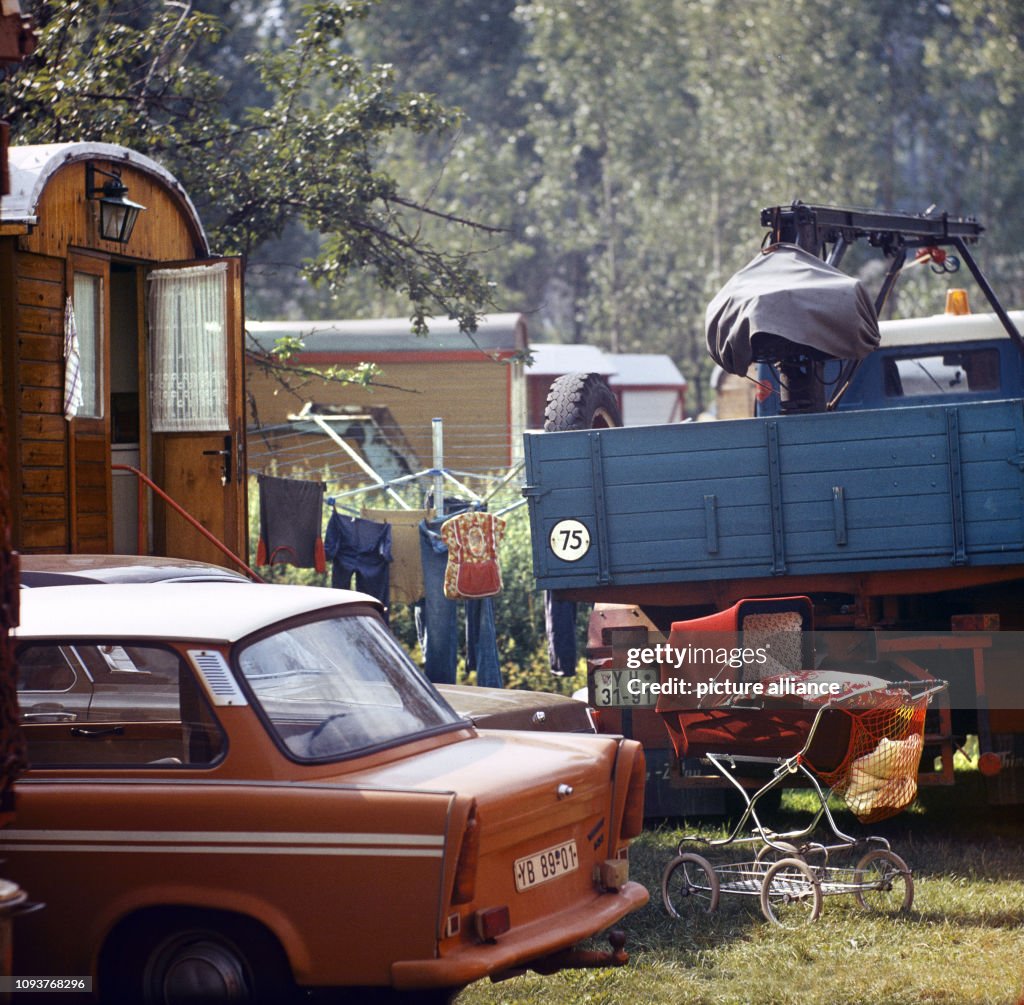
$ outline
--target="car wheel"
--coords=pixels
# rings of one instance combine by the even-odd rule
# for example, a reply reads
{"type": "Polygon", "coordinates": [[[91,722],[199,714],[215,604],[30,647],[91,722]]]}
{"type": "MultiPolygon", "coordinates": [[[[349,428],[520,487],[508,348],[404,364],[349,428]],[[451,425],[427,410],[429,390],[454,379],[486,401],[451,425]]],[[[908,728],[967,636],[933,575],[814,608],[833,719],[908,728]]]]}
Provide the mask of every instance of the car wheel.
{"type": "Polygon", "coordinates": [[[173,910],[156,914],[142,923],[131,924],[105,954],[106,965],[101,971],[101,992],[105,998],[112,993],[113,1000],[138,1002],[144,1005],[182,1005],[198,1003],[284,1003],[292,999],[294,991],[283,952],[274,938],[254,922],[215,912],[194,914],[173,910]]]}
{"type": "Polygon", "coordinates": [[[598,428],[618,427],[622,425],[621,413],[615,396],[602,376],[595,373],[576,373],[560,376],[552,384],[546,400],[544,430],[550,432],[598,428]]]}

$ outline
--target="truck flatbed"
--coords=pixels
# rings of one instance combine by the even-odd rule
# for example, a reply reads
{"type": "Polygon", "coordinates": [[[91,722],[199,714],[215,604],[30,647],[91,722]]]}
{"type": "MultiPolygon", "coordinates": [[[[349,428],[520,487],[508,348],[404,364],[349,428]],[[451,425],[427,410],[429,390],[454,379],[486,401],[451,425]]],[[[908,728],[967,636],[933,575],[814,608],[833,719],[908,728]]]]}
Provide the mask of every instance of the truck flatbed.
{"type": "Polygon", "coordinates": [[[527,494],[534,531],[533,556],[538,587],[570,590],[730,579],[782,579],[791,587],[790,577],[1003,565],[1024,563],[1024,402],[1010,400],[948,405],[655,426],[526,435],[527,494]],[[577,547],[560,545],[574,521],[582,525],[577,547]]]}

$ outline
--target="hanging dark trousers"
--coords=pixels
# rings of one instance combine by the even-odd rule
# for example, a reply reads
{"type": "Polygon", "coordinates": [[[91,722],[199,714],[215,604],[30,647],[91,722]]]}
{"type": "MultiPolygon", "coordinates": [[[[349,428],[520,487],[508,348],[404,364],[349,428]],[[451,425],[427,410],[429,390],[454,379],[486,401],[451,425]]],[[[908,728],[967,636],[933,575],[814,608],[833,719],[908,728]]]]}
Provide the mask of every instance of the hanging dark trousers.
{"type": "Polygon", "coordinates": [[[332,587],[350,589],[354,575],[356,590],[366,593],[381,601],[385,608],[385,620],[388,616],[391,551],[391,527],[387,524],[356,517],[350,517],[334,511],[328,523],[324,543],[325,556],[332,562],[332,587]]]}

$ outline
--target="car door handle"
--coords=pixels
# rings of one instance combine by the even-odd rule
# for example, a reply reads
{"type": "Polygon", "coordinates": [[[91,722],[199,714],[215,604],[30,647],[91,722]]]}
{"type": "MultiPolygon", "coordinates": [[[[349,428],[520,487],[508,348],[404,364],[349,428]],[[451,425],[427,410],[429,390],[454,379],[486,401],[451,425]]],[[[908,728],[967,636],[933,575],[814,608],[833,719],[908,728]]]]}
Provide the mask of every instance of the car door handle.
{"type": "Polygon", "coordinates": [[[71,735],[89,738],[96,738],[100,737],[125,734],[123,726],[113,726],[111,727],[75,727],[71,729],[71,735]]]}

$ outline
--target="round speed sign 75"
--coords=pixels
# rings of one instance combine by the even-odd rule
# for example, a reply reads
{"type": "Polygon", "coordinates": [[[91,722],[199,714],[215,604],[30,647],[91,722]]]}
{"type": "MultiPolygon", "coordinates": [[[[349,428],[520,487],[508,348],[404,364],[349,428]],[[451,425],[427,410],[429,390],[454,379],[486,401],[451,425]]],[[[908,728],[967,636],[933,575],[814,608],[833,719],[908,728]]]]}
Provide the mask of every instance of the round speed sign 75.
{"type": "Polygon", "coordinates": [[[549,536],[549,547],[556,557],[564,561],[573,562],[580,560],[586,555],[590,548],[591,543],[590,532],[582,522],[574,519],[563,519],[554,525],[549,536]]]}

